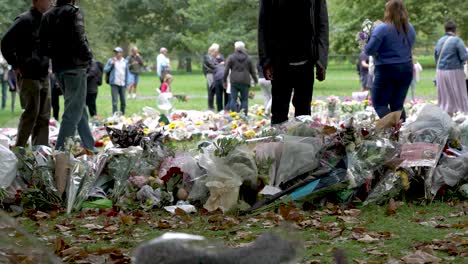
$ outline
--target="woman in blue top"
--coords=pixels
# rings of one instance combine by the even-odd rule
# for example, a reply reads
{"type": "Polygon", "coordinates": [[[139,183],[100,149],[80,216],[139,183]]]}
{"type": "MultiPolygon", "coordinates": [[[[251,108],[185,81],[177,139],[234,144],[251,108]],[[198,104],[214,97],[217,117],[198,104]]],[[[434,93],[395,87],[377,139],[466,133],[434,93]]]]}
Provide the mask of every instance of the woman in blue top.
{"type": "Polygon", "coordinates": [[[415,31],[413,27],[409,22],[409,15],[402,1],[400,0],[391,0],[386,3],[385,9],[384,22],[375,28],[369,41],[365,48],[365,52],[370,56],[374,56],[375,70],[375,78],[371,92],[373,105],[380,119],[392,112],[403,110],[401,119],[405,121],[406,117],[403,107],[406,96],[413,77],[412,50],[416,37],[415,31]]]}
{"type": "Polygon", "coordinates": [[[445,30],[446,34],[437,42],[435,49],[435,58],[437,65],[437,78],[438,102],[439,106],[451,116],[456,112],[468,112],[468,94],[466,86],[464,70],[464,63],[468,58],[464,43],[462,39],[456,36],[456,24],[450,21],[445,24],[445,30]]]}

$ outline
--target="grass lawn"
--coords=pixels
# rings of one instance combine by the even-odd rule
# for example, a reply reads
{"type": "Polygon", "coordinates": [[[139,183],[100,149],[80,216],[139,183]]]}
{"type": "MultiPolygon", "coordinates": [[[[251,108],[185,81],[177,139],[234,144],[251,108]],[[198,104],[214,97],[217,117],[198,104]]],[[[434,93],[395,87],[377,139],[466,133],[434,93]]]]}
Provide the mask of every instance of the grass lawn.
{"type": "Polygon", "coordinates": [[[277,232],[288,238],[302,242],[303,250],[300,254],[300,263],[333,263],[332,253],[338,248],[345,250],[349,263],[386,263],[391,259],[399,259],[412,253],[423,245],[429,246],[443,241],[456,245],[451,257],[444,251],[437,251],[433,254],[445,260],[441,263],[467,263],[467,259],[459,256],[452,256],[462,251],[466,252],[466,235],[465,229],[468,222],[466,214],[468,204],[459,204],[436,202],[428,206],[405,204],[398,208],[393,215],[386,215],[386,207],[372,206],[350,211],[340,210],[336,207],[329,205],[323,210],[305,212],[293,209],[285,214],[272,212],[246,217],[194,214],[190,215],[181,214],[173,216],[162,211],[146,213],[141,212],[113,217],[91,213],[55,216],[46,220],[35,221],[25,218],[19,220],[29,232],[42,239],[50,250],[56,249],[56,240],[63,240],[66,244],[86,252],[97,252],[112,248],[120,249],[123,253],[130,254],[141,242],[150,240],[166,232],[174,231],[202,235],[214,241],[219,245],[240,246],[252,241],[261,234],[267,231],[277,232]],[[437,222],[438,227],[428,226],[431,221],[437,222]],[[373,239],[361,239],[367,235],[373,239]],[[98,226],[84,226],[91,223],[98,226]],[[460,240],[465,242],[460,246],[460,240]]]}
{"type": "MultiPolygon", "coordinates": [[[[189,96],[190,100],[187,102],[176,102],[174,106],[177,109],[207,110],[206,87],[204,76],[200,73],[187,74],[176,72],[173,87],[174,94],[184,94],[189,96]]],[[[316,82],[314,89],[314,98],[324,98],[328,96],[333,95],[344,97],[351,97],[352,92],[358,91],[360,86],[356,72],[352,70],[348,70],[330,69],[327,74],[327,79],[324,83],[316,82]]],[[[159,86],[159,79],[153,74],[146,74],[142,76],[138,91],[140,98],[127,100],[127,115],[139,113],[144,106],[148,106],[156,108],[156,93],[155,89],[159,86]]],[[[418,85],[416,91],[417,98],[432,99],[436,97],[436,90],[432,83],[432,79],[435,74],[435,70],[429,69],[422,72],[422,80],[418,85]]],[[[110,88],[106,83],[99,88],[99,93],[97,101],[97,106],[98,114],[103,117],[111,116],[112,110],[110,92],[110,88]]],[[[8,100],[6,110],[0,111],[0,127],[16,127],[17,125],[20,113],[19,99],[17,98],[15,114],[10,112],[10,103],[8,100]]],[[[250,102],[250,105],[262,103],[261,98],[257,98],[250,102]]],[[[261,94],[260,89],[256,88],[254,90],[257,94],[261,94]]],[[[63,112],[63,100],[61,100],[62,108],[63,112]]]]}

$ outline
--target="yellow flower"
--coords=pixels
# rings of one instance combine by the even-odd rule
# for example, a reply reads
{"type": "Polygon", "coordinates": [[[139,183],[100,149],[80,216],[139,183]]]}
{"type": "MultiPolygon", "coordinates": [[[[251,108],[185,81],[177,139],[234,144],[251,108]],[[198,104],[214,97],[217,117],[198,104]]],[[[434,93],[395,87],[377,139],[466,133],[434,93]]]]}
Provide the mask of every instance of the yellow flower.
{"type": "Polygon", "coordinates": [[[233,123],[231,127],[231,129],[237,129],[238,127],[237,123],[233,123]]]}
{"type": "Polygon", "coordinates": [[[230,112],[229,116],[230,115],[232,117],[238,116],[237,115],[237,113],[235,112],[230,112]]]}
{"type": "Polygon", "coordinates": [[[158,124],[162,127],[164,127],[166,125],[165,122],[161,122],[158,124]]]}
{"type": "Polygon", "coordinates": [[[176,124],[174,123],[170,123],[168,128],[171,130],[176,128],[176,124]]]}
{"type": "Polygon", "coordinates": [[[257,115],[262,116],[263,116],[263,110],[259,110],[257,113],[257,115]]]}
{"type": "Polygon", "coordinates": [[[253,130],[248,130],[248,131],[244,133],[244,136],[247,138],[253,138],[255,135],[255,131],[253,130]]]}
{"type": "Polygon", "coordinates": [[[194,123],[196,124],[195,125],[199,126],[205,123],[202,121],[198,121],[194,123]]]}
{"type": "Polygon", "coordinates": [[[145,135],[149,134],[150,131],[149,128],[144,128],[143,132],[145,135]]]}

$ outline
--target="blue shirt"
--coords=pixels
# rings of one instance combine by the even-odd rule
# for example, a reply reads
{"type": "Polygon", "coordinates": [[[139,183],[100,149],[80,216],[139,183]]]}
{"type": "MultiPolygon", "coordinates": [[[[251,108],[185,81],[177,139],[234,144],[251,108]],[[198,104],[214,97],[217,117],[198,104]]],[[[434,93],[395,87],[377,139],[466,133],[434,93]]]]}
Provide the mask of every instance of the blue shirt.
{"type": "Polygon", "coordinates": [[[398,32],[396,28],[391,24],[383,23],[375,28],[372,34],[369,42],[365,48],[366,55],[374,56],[374,64],[377,65],[407,63],[412,61],[412,48],[416,39],[416,34],[414,28],[411,23],[408,34],[398,32]]]}
{"type": "Polygon", "coordinates": [[[442,55],[437,69],[446,70],[463,69],[465,60],[468,60],[468,57],[463,40],[459,38],[454,36],[448,41],[444,50],[442,54],[440,54],[444,44],[451,35],[447,34],[440,39],[436,45],[435,50],[435,59],[436,63],[438,62],[440,55],[442,55]]]}

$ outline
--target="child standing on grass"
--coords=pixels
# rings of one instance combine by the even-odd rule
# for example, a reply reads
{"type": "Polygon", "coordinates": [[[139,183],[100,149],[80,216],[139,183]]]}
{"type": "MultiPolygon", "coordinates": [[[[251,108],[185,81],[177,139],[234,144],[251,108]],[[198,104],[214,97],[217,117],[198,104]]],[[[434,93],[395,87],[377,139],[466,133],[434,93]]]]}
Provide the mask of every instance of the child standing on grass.
{"type": "Polygon", "coordinates": [[[415,93],[416,83],[420,81],[420,74],[423,70],[422,66],[421,65],[416,59],[413,65],[413,78],[411,83],[410,86],[412,101],[413,102],[415,102],[415,93]]]}
{"type": "Polygon", "coordinates": [[[161,86],[161,93],[170,93],[172,92],[171,85],[173,81],[174,77],[170,74],[166,74],[166,77],[165,75],[164,80],[161,86]]]}

